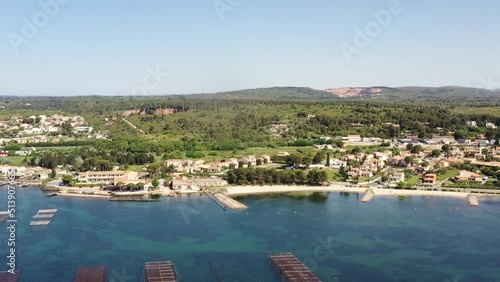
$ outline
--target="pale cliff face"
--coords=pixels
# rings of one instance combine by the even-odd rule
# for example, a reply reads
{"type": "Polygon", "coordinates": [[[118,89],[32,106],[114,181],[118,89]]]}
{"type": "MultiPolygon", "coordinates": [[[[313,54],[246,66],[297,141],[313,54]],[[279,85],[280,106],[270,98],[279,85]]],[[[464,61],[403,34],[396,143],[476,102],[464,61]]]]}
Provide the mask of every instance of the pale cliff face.
{"type": "Polygon", "coordinates": [[[343,97],[353,97],[369,95],[374,95],[382,93],[382,89],[378,88],[372,88],[352,87],[354,88],[348,87],[350,88],[343,88],[327,89],[324,91],[331,93],[336,96],[343,97]]]}

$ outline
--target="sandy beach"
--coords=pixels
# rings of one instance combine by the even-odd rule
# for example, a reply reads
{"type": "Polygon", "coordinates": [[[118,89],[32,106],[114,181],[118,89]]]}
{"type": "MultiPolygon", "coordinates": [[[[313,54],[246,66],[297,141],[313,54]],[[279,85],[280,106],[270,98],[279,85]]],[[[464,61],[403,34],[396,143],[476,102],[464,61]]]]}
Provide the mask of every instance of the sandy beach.
{"type": "MultiPolygon", "coordinates": [[[[357,188],[333,186],[328,186],[324,187],[320,186],[232,186],[227,188],[226,195],[231,196],[251,195],[262,194],[297,192],[341,192],[364,193],[368,188],[357,188]]],[[[465,198],[470,193],[462,192],[429,191],[415,190],[384,189],[383,189],[373,189],[376,196],[432,196],[465,198]]]]}

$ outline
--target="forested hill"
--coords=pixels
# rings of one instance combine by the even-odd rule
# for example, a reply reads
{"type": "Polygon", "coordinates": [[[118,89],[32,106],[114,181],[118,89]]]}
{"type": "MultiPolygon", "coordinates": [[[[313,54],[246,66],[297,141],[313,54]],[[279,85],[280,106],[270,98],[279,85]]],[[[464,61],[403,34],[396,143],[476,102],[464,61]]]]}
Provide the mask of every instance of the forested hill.
{"type": "Polygon", "coordinates": [[[475,88],[457,87],[453,86],[445,87],[408,87],[392,88],[380,86],[363,88],[359,87],[341,88],[322,90],[316,90],[311,88],[297,87],[280,87],[264,88],[241,90],[208,94],[199,94],[185,96],[190,97],[214,99],[262,99],[285,100],[364,100],[387,101],[407,101],[411,100],[432,101],[472,101],[496,99],[500,99],[500,90],[490,90],[475,88]]]}
{"type": "Polygon", "coordinates": [[[272,87],[270,88],[263,88],[240,90],[206,94],[201,94],[187,95],[186,97],[217,99],[262,99],[285,100],[333,100],[339,98],[325,91],[304,87],[272,87]]]}

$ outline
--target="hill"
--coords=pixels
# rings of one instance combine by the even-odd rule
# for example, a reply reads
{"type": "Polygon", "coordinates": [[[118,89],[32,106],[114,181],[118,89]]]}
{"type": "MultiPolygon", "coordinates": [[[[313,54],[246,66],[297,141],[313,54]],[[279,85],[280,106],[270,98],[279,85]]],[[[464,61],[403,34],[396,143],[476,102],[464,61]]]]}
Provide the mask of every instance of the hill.
{"type": "Polygon", "coordinates": [[[322,90],[317,90],[305,87],[272,87],[270,88],[263,88],[240,90],[207,94],[198,94],[188,95],[185,97],[216,99],[239,99],[243,100],[248,99],[261,99],[284,100],[328,100],[339,99],[332,94],[322,90]]]}

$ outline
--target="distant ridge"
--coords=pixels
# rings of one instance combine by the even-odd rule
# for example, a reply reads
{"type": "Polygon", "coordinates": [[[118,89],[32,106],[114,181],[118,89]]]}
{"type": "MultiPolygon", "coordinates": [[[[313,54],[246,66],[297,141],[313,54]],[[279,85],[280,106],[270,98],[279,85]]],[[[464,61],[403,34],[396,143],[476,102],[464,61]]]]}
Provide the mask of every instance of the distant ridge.
{"type": "Polygon", "coordinates": [[[356,100],[404,101],[406,100],[419,101],[434,101],[444,100],[471,101],[495,99],[500,99],[500,90],[491,90],[476,88],[472,88],[457,86],[431,87],[412,86],[395,88],[386,86],[358,87],[331,88],[324,90],[318,90],[306,87],[277,87],[250,89],[232,91],[206,94],[201,94],[187,95],[190,97],[199,98],[222,99],[262,99],[285,100],[356,100]]]}

